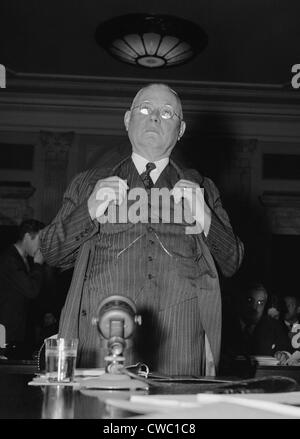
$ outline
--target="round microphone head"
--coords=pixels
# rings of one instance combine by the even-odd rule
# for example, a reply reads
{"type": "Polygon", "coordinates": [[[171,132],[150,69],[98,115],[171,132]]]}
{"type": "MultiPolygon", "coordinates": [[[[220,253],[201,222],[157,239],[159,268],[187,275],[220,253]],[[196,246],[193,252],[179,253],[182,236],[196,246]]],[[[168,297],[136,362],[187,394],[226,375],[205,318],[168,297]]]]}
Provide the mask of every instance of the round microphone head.
{"type": "Polygon", "coordinates": [[[125,339],[129,338],[133,333],[136,322],[136,307],[133,301],[127,297],[118,295],[113,295],[104,299],[99,305],[97,311],[97,326],[100,333],[105,339],[109,339],[113,337],[122,337],[125,339]]]}

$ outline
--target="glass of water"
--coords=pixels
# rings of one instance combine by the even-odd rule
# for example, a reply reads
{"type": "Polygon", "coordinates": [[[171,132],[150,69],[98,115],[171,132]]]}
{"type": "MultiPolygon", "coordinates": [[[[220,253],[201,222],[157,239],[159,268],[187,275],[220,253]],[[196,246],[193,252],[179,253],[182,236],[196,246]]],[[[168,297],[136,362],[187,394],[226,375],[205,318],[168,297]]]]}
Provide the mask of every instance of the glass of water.
{"type": "Polygon", "coordinates": [[[45,340],[45,360],[46,377],[48,381],[55,382],[71,382],[74,380],[74,376],[76,363],[77,351],[78,343],[78,339],[53,338],[49,338],[45,340]]]}

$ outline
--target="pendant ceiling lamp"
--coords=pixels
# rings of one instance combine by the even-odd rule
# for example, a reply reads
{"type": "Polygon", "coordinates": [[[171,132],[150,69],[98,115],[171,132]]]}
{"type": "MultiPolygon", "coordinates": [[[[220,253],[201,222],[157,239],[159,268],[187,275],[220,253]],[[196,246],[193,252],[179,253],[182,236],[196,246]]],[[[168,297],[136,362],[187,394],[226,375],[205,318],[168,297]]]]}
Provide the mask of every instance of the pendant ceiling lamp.
{"type": "Polygon", "coordinates": [[[167,67],[176,66],[184,63],[191,59],[206,47],[207,43],[207,35],[199,26],[192,22],[177,17],[166,15],[134,14],[127,14],[129,15],[120,16],[99,24],[96,30],[95,38],[98,44],[119,60],[129,64],[151,68],[167,67]]]}

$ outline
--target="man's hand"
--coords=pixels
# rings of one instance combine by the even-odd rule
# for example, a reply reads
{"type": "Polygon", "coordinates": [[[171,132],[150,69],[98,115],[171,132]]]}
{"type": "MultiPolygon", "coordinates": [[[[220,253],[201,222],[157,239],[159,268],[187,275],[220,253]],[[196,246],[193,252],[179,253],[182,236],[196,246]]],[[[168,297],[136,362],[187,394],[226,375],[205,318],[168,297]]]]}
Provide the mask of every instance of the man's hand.
{"type": "Polygon", "coordinates": [[[273,306],[274,307],[270,307],[267,311],[268,316],[270,316],[270,317],[275,319],[278,320],[280,316],[280,314],[279,310],[275,307],[273,306]]]}
{"type": "Polygon", "coordinates": [[[204,199],[203,191],[198,184],[195,183],[188,180],[180,179],[175,185],[172,191],[174,198],[175,203],[178,203],[182,198],[187,200],[189,205],[190,211],[192,217],[200,227],[200,231],[204,231],[205,235],[207,236],[210,227],[211,221],[211,212],[204,199]]]}
{"type": "Polygon", "coordinates": [[[286,365],[287,363],[287,362],[291,356],[291,354],[289,352],[285,351],[277,351],[276,353],[275,351],[274,357],[280,362],[277,364],[282,365],[286,365]]]}
{"type": "Polygon", "coordinates": [[[35,253],[33,259],[34,263],[36,263],[42,265],[44,262],[44,258],[40,249],[38,249],[35,253]]]}
{"type": "Polygon", "coordinates": [[[98,181],[95,186],[93,191],[88,200],[88,209],[92,220],[101,217],[104,213],[111,202],[120,205],[125,199],[128,186],[125,180],[123,180],[117,176],[114,176],[99,180],[98,181]]]}

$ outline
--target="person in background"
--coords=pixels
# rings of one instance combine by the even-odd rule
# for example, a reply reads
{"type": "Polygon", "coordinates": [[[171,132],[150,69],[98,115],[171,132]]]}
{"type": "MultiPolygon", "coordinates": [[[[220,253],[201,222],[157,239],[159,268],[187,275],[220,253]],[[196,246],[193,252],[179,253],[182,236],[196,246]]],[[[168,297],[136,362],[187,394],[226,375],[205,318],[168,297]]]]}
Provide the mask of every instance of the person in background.
{"type": "Polygon", "coordinates": [[[268,310],[268,315],[273,318],[279,321],[284,331],[288,336],[291,342],[291,346],[289,350],[291,352],[295,351],[300,347],[298,341],[297,342],[295,336],[300,330],[300,313],[299,300],[297,296],[291,294],[287,294],[280,298],[277,299],[277,303],[272,305],[268,310]],[[294,339],[294,342],[291,340],[294,339]]]}
{"type": "Polygon", "coordinates": [[[284,324],[287,329],[288,332],[292,331],[292,330],[294,326],[295,325],[299,324],[299,312],[300,314],[299,300],[296,296],[292,295],[285,295],[283,298],[283,307],[281,315],[284,324]]]}
{"type": "Polygon", "coordinates": [[[42,316],[38,326],[36,326],[36,340],[37,346],[39,349],[42,345],[45,339],[54,335],[57,334],[58,330],[58,321],[56,317],[53,312],[49,310],[49,311],[45,312],[42,316]]]}
{"type": "Polygon", "coordinates": [[[43,269],[44,259],[40,249],[40,232],[44,225],[43,223],[34,219],[26,219],[18,227],[18,233],[16,242],[10,246],[1,254],[0,259],[0,323],[5,326],[6,332],[6,343],[8,356],[26,357],[30,356],[30,348],[34,341],[29,337],[27,317],[31,301],[37,297],[41,290],[43,279],[43,269]]]}
{"type": "Polygon", "coordinates": [[[282,305],[280,315],[280,321],[285,332],[287,334],[290,341],[290,347],[286,356],[282,356],[281,357],[281,363],[284,364],[285,357],[288,359],[289,357],[289,353],[293,353],[300,350],[300,338],[299,333],[300,329],[299,306],[299,300],[296,296],[291,294],[288,294],[282,297],[282,305]]]}
{"type": "Polygon", "coordinates": [[[267,307],[268,294],[264,286],[260,283],[254,283],[246,287],[242,293],[236,296],[234,305],[224,317],[223,328],[223,358],[226,366],[238,356],[277,356],[278,352],[290,350],[289,338],[278,320],[269,316],[266,311],[267,307]]]}
{"type": "Polygon", "coordinates": [[[267,315],[268,315],[273,318],[279,320],[280,316],[280,301],[279,296],[275,294],[271,294],[268,301],[267,308],[267,315]]]}

